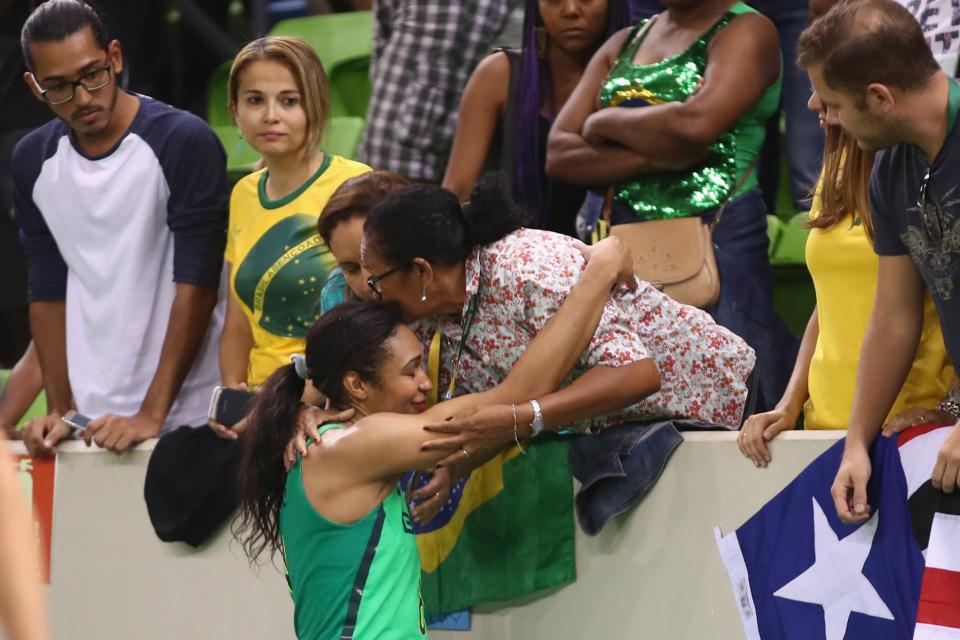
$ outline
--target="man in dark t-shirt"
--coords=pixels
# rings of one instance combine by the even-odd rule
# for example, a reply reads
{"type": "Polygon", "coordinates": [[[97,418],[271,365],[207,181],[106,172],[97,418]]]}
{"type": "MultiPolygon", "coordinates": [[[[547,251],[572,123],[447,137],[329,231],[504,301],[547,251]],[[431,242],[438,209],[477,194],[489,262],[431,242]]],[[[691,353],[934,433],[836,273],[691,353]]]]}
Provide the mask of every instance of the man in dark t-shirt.
{"type": "MultiPolygon", "coordinates": [[[[871,473],[868,448],[879,431],[915,357],[922,324],[923,296],[928,289],[938,309],[947,350],[954,363],[960,362],[960,130],[955,124],[960,106],[960,87],[939,68],[914,17],[893,0],[843,0],[803,32],[798,47],[798,63],[808,71],[818,102],[822,104],[828,124],[841,126],[864,150],[879,151],[870,181],[870,203],[879,263],[877,291],[871,320],[863,343],[857,385],[843,459],[831,490],[839,516],[848,523],[862,523],[871,516],[865,488],[871,473]]],[[[954,427],[944,442],[931,478],[933,486],[948,493],[960,488],[960,426],[954,427]]],[[[952,393],[939,406],[956,420],[960,407],[952,393]]]]}

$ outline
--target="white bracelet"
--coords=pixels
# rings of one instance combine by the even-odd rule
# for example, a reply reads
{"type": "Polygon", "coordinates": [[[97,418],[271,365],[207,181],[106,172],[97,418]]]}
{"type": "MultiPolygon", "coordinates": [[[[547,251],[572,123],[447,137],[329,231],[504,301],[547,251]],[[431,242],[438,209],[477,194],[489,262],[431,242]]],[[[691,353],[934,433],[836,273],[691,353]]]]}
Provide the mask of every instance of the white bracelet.
{"type": "Polygon", "coordinates": [[[515,442],[518,449],[520,450],[521,454],[525,455],[525,451],[521,445],[519,440],[518,433],[518,421],[516,409],[516,404],[511,404],[513,419],[513,433],[515,442]]]}

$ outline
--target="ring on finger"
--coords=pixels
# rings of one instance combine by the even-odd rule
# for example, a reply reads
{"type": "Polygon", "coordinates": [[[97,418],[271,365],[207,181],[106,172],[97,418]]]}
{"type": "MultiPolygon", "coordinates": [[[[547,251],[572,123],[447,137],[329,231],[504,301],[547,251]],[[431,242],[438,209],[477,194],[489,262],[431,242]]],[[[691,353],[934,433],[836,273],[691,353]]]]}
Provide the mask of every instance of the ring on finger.
{"type": "Polygon", "coordinates": [[[466,448],[462,446],[461,449],[461,450],[464,455],[465,459],[469,459],[470,457],[470,455],[466,448]]]}

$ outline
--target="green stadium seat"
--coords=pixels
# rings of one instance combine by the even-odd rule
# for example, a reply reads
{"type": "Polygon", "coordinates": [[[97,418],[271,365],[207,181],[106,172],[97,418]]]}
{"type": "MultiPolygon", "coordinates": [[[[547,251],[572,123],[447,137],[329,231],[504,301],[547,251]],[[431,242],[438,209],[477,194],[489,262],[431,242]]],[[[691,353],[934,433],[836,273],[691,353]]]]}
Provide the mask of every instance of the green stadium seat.
{"type": "MultiPolygon", "coordinates": [[[[22,429],[28,421],[35,417],[45,415],[47,411],[47,406],[45,396],[45,392],[41,391],[31,406],[23,416],[18,424],[18,429],[22,429]]],[[[11,371],[5,369],[0,371],[0,391],[5,387],[9,378],[11,371]]]]}
{"type": "Polygon", "coordinates": [[[333,116],[351,116],[365,119],[372,94],[372,88],[369,77],[369,59],[364,59],[344,62],[333,69],[329,79],[331,90],[331,112],[333,116]]]}
{"type": "Polygon", "coordinates": [[[768,250],[768,255],[772,258],[776,251],[783,232],[783,222],[776,216],[768,213],[767,218],[768,250]]]}
{"type": "Polygon", "coordinates": [[[808,213],[801,213],[794,216],[782,226],[782,234],[771,258],[774,284],[774,301],[775,307],[792,331],[797,335],[802,335],[816,302],[816,297],[811,278],[805,263],[805,244],[809,231],[805,225],[808,219],[808,213]]]}
{"type": "Polygon", "coordinates": [[[370,95],[369,66],[372,49],[373,16],[371,11],[360,11],[312,16],[281,21],[272,28],[270,34],[298,37],[306,41],[314,48],[323,64],[328,77],[331,96],[331,115],[365,117],[370,95]]]}
{"type": "Polygon", "coordinates": [[[364,118],[351,116],[332,117],[326,130],[321,146],[327,153],[353,159],[365,126],[364,118]]]}
{"type": "Polygon", "coordinates": [[[211,76],[208,86],[207,123],[216,130],[219,127],[232,127],[234,123],[228,108],[228,86],[229,72],[233,61],[228,61],[217,67],[211,76]]]}
{"type": "Polygon", "coordinates": [[[789,219],[783,226],[783,231],[776,250],[771,260],[775,264],[796,264],[805,265],[805,246],[809,230],[806,226],[808,219],[808,213],[804,212],[796,215],[789,219]]]}
{"type": "Polygon", "coordinates": [[[229,124],[225,126],[212,126],[227,154],[227,172],[232,184],[247,174],[254,170],[256,164],[260,158],[259,154],[242,138],[236,126],[229,124]]]}

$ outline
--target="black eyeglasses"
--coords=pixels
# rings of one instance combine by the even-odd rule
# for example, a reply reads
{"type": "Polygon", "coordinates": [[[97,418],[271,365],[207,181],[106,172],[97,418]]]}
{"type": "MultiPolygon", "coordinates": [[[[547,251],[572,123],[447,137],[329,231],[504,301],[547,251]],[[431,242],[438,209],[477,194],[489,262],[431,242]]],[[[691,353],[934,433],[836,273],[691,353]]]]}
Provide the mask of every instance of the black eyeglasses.
{"type": "Polygon", "coordinates": [[[380,288],[380,282],[385,278],[395,273],[408,267],[410,263],[405,263],[376,276],[372,276],[367,279],[367,283],[370,288],[375,294],[377,298],[382,300],[382,292],[380,288]]]}
{"type": "Polygon", "coordinates": [[[93,68],[81,74],[77,80],[72,81],[66,80],[60,81],[48,88],[40,88],[40,93],[49,104],[54,105],[66,103],[74,98],[77,86],[82,86],[89,92],[93,92],[103,88],[111,81],[112,64],[108,63],[102,66],[93,68]]]}

